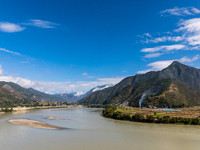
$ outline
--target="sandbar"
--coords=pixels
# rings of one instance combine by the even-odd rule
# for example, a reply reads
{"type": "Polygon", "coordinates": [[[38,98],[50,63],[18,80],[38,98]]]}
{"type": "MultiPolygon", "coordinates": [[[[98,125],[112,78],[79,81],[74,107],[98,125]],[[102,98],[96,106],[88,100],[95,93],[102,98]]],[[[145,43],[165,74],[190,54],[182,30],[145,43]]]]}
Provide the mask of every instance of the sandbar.
{"type": "Polygon", "coordinates": [[[34,128],[47,129],[67,129],[67,128],[55,126],[53,125],[49,125],[49,124],[38,121],[26,119],[12,119],[8,121],[8,122],[13,124],[25,126],[34,128]]]}
{"type": "Polygon", "coordinates": [[[48,116],[47,118],[49,119],[58,120],[66,120],[62,118],[61,118],[48,116]]]}

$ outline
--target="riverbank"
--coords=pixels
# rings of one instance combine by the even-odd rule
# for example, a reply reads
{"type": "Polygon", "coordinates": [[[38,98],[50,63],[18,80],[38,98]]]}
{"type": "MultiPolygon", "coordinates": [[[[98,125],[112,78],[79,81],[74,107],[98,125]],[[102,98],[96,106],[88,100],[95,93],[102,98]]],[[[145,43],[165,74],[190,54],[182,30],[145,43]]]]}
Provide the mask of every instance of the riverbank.
{"type": "Polygon", "coordinates": [[[181,108],[180,111],[165,111],[159,110],[155,111],[154,109],[143,109],[131,107],[119,107],[111,106],[104,109],[102,113],[104,117],[120,120],[124,120],[140,122],[156,123],[173,124],[185,124],[196,125],[200,125],[200,109],[199,107],[187,108],[181,108]]]}
{"type": "MultiPolygon", "coordinates": [[[[14,112],[20,112],[18,111],[22,112],[25,112],[30,110],[45,109],[51,109],[62,108],[66,108],[66,109],[74,107],[82,107],[82,105],[66,105],[62,106],[43,106],[29,107],[23,107],[19,106],[17,107],[13,107],[12,110],[14,112]]],[[[0,109],[0,114],[2,113],[6,113],[3,111],[1,111],[1,109],[3,109],[2,110],[6,108],[2,108],[0,109]]],[[[11,109],[10,107],[9,109],[11,109]]]]}
{"type": "Polygon", "coordinates": [[[46,123],[41,122],[33,120],[23,119],[12,119],[7,122],[17,125],[25,126],[34,128],[47,129],[66,129],[68,128],[58,127],[59,126],[50,125],[46,123]]]}

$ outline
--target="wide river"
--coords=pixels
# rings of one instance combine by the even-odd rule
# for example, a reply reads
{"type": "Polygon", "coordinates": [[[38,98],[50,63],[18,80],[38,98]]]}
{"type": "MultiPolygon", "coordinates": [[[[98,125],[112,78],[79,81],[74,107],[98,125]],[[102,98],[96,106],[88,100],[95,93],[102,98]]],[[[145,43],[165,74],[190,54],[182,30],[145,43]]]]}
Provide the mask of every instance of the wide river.
{"type": "Polygon", "coordinates": [[[153,124],[124,121],[119,121],[106,118],[100,116],[101,112],[101,109],[90,108],[80,108],[82,109],[71,110],[59,109],[37,110],[31,111],[24,113],[14,113],[0,114],[0,149],[3,150],[200,150],[200,126],[178,125],[153,124]],[[16,119],[18,118],[36,120],[53,125],[70,128],[69,129],[55,130],[43,129],[39,129],[17,125],[6,122],[10,119],[16,119]],[[62,118],[66,120],[53,120],[46,118],[49,116],[62,118]]]}

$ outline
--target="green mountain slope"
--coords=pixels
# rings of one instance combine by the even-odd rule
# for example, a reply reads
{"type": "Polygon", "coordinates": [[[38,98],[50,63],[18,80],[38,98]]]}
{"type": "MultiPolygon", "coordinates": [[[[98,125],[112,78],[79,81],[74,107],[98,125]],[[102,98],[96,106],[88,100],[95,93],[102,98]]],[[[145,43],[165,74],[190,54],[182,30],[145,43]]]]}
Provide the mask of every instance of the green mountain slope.
{"type": "Polygon", "coordinates": [[[128,77],[124,79],[120,82],[114,86],[109,88],[103,89],[104,90],[94,92],[88,95],[79,101],[81,103],[86,103],[97,104],[101,104],[106,100],[115,95],[118,91],[131,84],[143,81],[150,79],[156,75],[158,73],[156,72],[148,72],[148,73],[141,75],[137,75],[129,77],[128,77]]]}
{"type": "Polygon", "coordinates": [[[30,104],[37,101],[38,102],[42,101],[47,102],[66,102],[66,100],[62,98],[40,92],[31,88],[27,89],[22,87],[17,84],[10,82],[0,82],[0,107],[11,106],[22,104],[30,104]]]}
{"type": "Polygon", "coordinates": [[[12,106],[21,104],[32,104],[30,103],[34,101],[33,100],[29,98],[12,88],[8,83],[4,82],[0,82],[0,107],[12,106]]]}
{"type": "Polygon", "coordinates": [[[116,95],[104,102],[104,104],[110,104],[123,103],[124,101],[128,101],[130,106],[139,107],[139,101],[140,101],[143,94],[147,91],[151,90],[149,95],[146,96],[142,104],[143,107],[148,107],[149,105],[153,106],[162,107],[170,107],[189,106],[200,105],[200,91],[196,89],[195,89],[188,85],[176,79],[172,79],[168,78],[162,79],[155,77],[155,78],[142,82],[130,85],[123,89],[119,91],[116,95]]]}
{"type": "Polygon", "coordinates": [[[102,104],[116,103],[125,101],[129,101],[131,106],[139,106],[139,100],[141,99],[142,93],[146,90],[153,90],[153,88],[160,86],[160,90],[159,93],[166,95],[158,97],[158,93],[154,94],[154,96],[149,95],[146,102],[144,103],[145,105],[150,104],[154,106],[169,105],[199,105],[198,98],[198,94],[200,87],[200,70],[196,68],[190,67],[175,61],[169,66],[161,71],[154,72],[150,72],[142,75],[137,75],[130,77],[126,78],[116,85],[110,88],[95,92],[80,100],[81,103],[102,104]],[[166,92],[167,88],[171,85],[172,87],[173,83],[177,88],[179,92],[166,92]],[[156,101],[155,103],[150,101],[150,99],[156,101]],[[186,88],[187,89],[192,91],[187,92],[186,88]],[[190,92],[190,96],[186,95],[190,92]]]}
{"type": "Polygon", "coordinates": [[[72,94],[56,94],[58,95],[53,95],[53,97],[56,97],[54,98],[59,99],[63,101],[71,103],[76,102],[79,100],[80,100],[80,98],[76,96],[75,96],[72,94]]]}
{"type": "Polygon", "coordinates": [[[188,65],[181,64],[180,62],[174,61],[170,66],[164,69],[160,72],[159,73],[159,78],[174,78],[180,80],[180,81],[185,83],[192,87],[200,90],[200,70],[196,68],[187,66],[188,65]]]}

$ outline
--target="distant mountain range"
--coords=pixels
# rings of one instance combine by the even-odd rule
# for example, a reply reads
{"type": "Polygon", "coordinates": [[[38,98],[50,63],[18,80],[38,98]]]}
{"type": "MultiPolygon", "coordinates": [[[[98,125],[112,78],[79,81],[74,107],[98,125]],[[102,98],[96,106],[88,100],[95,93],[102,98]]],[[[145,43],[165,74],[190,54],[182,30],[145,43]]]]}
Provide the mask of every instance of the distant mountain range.
{"type": "Polygon", "coordinates": [[[13,104],[18,104],[23,103],[21,104],[30,103],[33,101],[44,102],[67,102],[71,103],[76,102],[85,96],[93,92],[93,91],[97,91],[113,85],[108,85],[98,86],[92,89],[85,94],[80,96],[75,96],[75,94],[57,94],[53,95],[47,94],[44,93],[31,88],[27,89],[22,87],[17,84],[10,82],[2,82],[4,81],[0,82],[0,106],[10,106],[13,104]]]}
{"type": "Polygon", "coordinates": [[[113,85],[106,85],[98,86],[92,89],[85,94],[84,94],[80,96],[75,96],[76,93],[72,94],[53,94],[55,95],[46,94],[44,93],[31,88],[27,89],[22,87],[17,84],[10,82],[2,82],[4,81],[0,82],[0,107],[5,106],[10,106],[13,104],[24,104],[29,103],[29,104],[34,101],[39,102],[66,102],[71,103],[76,102],[87,95],[95,91],[97,91],[108,87],[113,85]]]}
{"type": "Polygon", "coordinates": [[[95,87],[90,90],[84,94],[80,96],[75,96],[75,94],[61,94],[51,95],[43,93],[31,88],[27,89],[20,86],[14,83],[10,82],[0,82],[0,106],[10,105],[13,103],[24,103],[33,101],[56,102],[74,102],[96,104],[118,104],[126,102],[131,106],[139,107],[140,105],[143,107],[153,106],[162,107],[170,107],[189,106],[200,105],[200,71],[199,69],[182,64],[176,61],[169,66],[161,71],[152,71],[145,74],[132,76],[126,78],[114,86],[112,85],[104,85],[95,87]]]}
{"type": "Polygon", "coordinates": [[[105,84],[107,85],[98,86],[93,88],[84,94],[83,94],[79,96],[75,96],[76,94],[77,93],[65,94],[57,94],[53,96],[60,99],[62,99],[67,102],[76,102],[81,99],[93,92],[101,90],[107,88],[114,85],[110,84],[105,84]]]}
{"type": "Polygon", "coordinates": [[[111,104],[122,103],[128,101],[130,106],[134,106],[139,107],[139,102],[142,102],[142,106],[148,107],[150,104],[151,106],[166,107],[164,106],[172,107],[189,106],[200,105],[200,70],[196,68],[187,66],[176,61],[174,61],[171,65],[161,71],[154,71],[146,73],[146,74],[131,76],[124,79],[119,83],[112,87],[99,91],[94,92],[88,95],[79,101],[80,103],[101,104],[111,104]]]}

